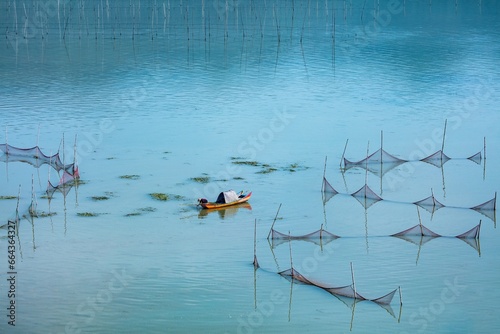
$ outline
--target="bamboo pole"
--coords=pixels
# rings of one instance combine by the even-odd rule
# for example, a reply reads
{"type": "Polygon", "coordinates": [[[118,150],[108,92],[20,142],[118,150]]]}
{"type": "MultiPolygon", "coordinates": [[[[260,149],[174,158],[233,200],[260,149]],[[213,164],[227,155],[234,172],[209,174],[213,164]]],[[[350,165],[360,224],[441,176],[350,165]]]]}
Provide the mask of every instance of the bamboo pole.
{"type": "MultiPolygon", "coordinates": [[[[342,168],[342,164],[344,160],[346,150],[348,143],[349,138],[348,140],[347,138],[345,145],[341,159],[340,164],[340,168],[342,168]]],[[[345,167],[345,162],[344,164],[344,169],[345,167]]]]}
{"type": "MultiPolygon", "coordinates": [[[[443,154],[444,151],[445,139],[447,124],[447,120],[446,118],[445,123],[443,135],[442,147],[441,150],[443,154]]],[[[442,158],[442,155],[441,156],[442,158]]]]}
{"type": "Polygon", "coordinates": [[[272,224],[271,228],[268,234],[267,239],[269,239],[269,237],[276,221],[277,217],[281,207],[282,203],[280,203],[280,204],[275,217],[272,224]]]}
{"type": "Polygon", "coordinates": [[[324,182],[326,175],[326,170],[327,160],[327,156],[325,156],[324,170],[322,184],[321,189],[322,193],[325,189],[324,188],[324,182]]]}
{"type": "Polygon", "coordinates": [[[353,266],[352,262],[350,262],[351,271],[352,281],[354,293],[354,299],[356,299],[357,295],[355,281],[354,277],[353,266]]]}

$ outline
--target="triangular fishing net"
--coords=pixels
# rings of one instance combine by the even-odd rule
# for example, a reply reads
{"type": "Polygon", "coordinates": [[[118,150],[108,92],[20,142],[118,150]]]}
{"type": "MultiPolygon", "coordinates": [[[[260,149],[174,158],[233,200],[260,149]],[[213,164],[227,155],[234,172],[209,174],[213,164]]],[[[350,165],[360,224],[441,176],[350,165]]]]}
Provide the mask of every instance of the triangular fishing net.
{"type": "Polygon", "coordinates": [[[494,198],[479,205],[472,207],[471,209],[476,211],[486,216],[495,222],[496,220],[496,192],[494,198]]]}
{"type": "Polygon", "coordinates": [[[451,159],[441,150],[440,150],[425,158],[421,159],[421,161],[429,163],[437,167],[442,167],[444,163],[451,159]]]}
{"type": "Polygon", "coordinates": [[[337,192],[333,187],[327,180],[324,176],[323,178],[323,186],[322,188],[324,193],[332,194],[332,196],[338,194],[338,190],[337,192]]]}
{"type": "Polygon", "coordinates": [[[368,164],[392,163],[402,163],[407,162],[407,160],[401,159],[393,155],[382,149],[379,149],[367,157],[361,160],[354,162],[344,158],[344,163],[346,168],[354,166],[362,166],[368,164]]]}
{"type": "Polygon", "coordinates": [[[391,235],[392,236],[398,237],[405,236],[421,236],[434,237],[438,237],[442,236],[432,231],[426,227],[420,224],[418,224],[410,228],[395,234],[391,235]]]}
{"type": "Polygon", "coordinates": [[[392,169],[408,161],[407,160],[401,159],[389,153],[382,149],[379,149],[370,155],[366,158],[359,161],[354,162],[344,158],[344,168],[347,169],[354,167],[360,167],[368,170],[373,173],[377,175],[383,175],[392,169]]]}
{"type": "Polygon", "coordinates": [[[366,184],[357,191],[351,194],[351,196],[352,196],[358,200],[365,208],[366,209],[368,208],[375,203],[383,199],[379,196],[372,190],[371,191],[370,187],[366,184]]]}
{"type": "Polygon", "coordinates": [[[358,293],[354,291],[353,284],[350,285],[341,287],[322,287],[324,290],[334,295],[336,295],[355,299],[362,300],[366,300],[366,298],[362,296],[358,293]]]}
{"type": "Polygon", "coordinates": [[[308,280],[308,279],[293,268],[292,268],[285,270],[278,273],[280,275],[290,280],[293,280],[304,284],[311,285],[315,285],[312,281],[308,280]]]}
{"type": "Polygon", "coordinates": [[[432,213],[441,208],[445,206],[437,200],[436,199],[433,194],[432,195],[428,197],[419,201],[412,203],[426,210],[431,213],[432,213]]]}
{"type": "Polygon", "coordinates": [[[373,302],[384,305],[389,305],[392,301],[393,298],[395,294],[398,289],[396,289],[391,292],[381,297],[375,299],[371,299],[373,302]]]}
{"type": "Polygon", "coordinates": [[[471,209],[478,211],[495,211],[496,209],[496,194],[495,192],[495,197],[492,199],[476,206],[472,207],[471,209]]]}
{"type": "Polygon", "coordinates": [[[478,225],[468,231],[456,236],[457,238],[464,239],[478,239],[479,237],[480,231],[480,227],[481,223],[478,224],[478,225]]]}
{"type": "Polygon", "coordinates": [[[406,235],[393,235],[391,236],[396,237],[403,240],[411,243],[420,247],[421,246],[434,239],[435,239],[435,237],[427,236],[406,235]]]}
{"type": "Polygon", "coordinates": [[[327,231],[321,228],[321,229],[304,235],[294,236],[282,233],[277,231],[273,229],[271,231],[271,235],[272,239],[277,239],[296,240],[319,239],[336,239],[340,237],[327,231]]]}
{"type": "Polygon", "coordinates": [[[321,229],[304,235],[294,236],[287,234],[282,233],[271,228],[271,238],[273,242],[273,246],[279,245],[289,240],[302,240],[312,242],[318,245],[325,243],[325,244],[338,238],[338,236],[325,230],[322,227],[321,229]]]}
{"type": "Polygon", "coordinates": [[[316,282],[307,278],[292,267],[292,268],[277,273],[293,282],[298,282],[304,284],[315,286],[324,290],[337,297],[345,297],[361,301],[366,300],[374,302],[380,305],[388,305],[390,304],[397,289],[379,298],[371,299],[366,298],[357,292],[355,289],[354,283],[346,286],[336,287],[331,287],[326,285],[322,283],[316,282]]]}
{"type": "Polygon", "coordinates": [[[478,164],[482,164],[481,163],[482,158],[481,151],[467,158],[468,159],[478,164]]]}
{"type": "Polygon", "coordinates": [[[66,171],[64,171],[61,177],[57,186],[54,186],[49,179],[46,191],[48,198],[52,198],[54,193],[58,191],[62,193],[64,197],[68,194],[71,189],[78,181],[79,177],[79,173],[78,168],[74,168],[74,174],[71,174],[66,171]]]}
{"type": "Polygon", "coordinates": [[[323,199],[323,203],[325,203],[338,193],[333,187],[327,180],[324,176],[323,179],[322,187],[323,199]]]}
{"type": "Polygon", "coordinates": [[[60,171],[61,169],[71,171],[75,164],[70,164],[64,165],[60,158],[59,152],[51,156],[45,155],[38,146],[33,147],[24,149],[15,147],[7,144],[0,144],[0,150],[6,154],[2,158],[3,161],[8,162],[13,162],[17,161],[29,163],[37,168],[44,164],[47,164],[54,168],[55,170],[60,171]]]}

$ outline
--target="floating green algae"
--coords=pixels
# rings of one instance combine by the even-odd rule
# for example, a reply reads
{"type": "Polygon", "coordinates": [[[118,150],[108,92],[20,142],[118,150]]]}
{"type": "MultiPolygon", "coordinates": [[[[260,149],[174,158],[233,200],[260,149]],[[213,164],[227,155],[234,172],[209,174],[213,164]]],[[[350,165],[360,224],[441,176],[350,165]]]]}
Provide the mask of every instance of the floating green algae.
{"type": "Polygon", "coordinates": [[[150,193],[149,195],[154,199],[162,201],[166,201],[170,198],[169,197],[167,194],[163,193],[150,193]]]}
{"type": "Polygon", "coordinates": [[[256,172],[258,174],[267,174],[277,171],[278,169],[271,167],[267,167],[265,168],[260,171],[256,172]]]}
{"type": "Polygon", "coordinates": [[[131,174],[133,175],[123,175],[119,176],[119,178],[124,179],[136,180],[140,178],[140,176],[135,174],[131,174]]]}
{"type": "Polygon", "coordinates": [[[245,165],[254,166],[258,166],[262,165],[262,164],[256,161],[241,161],[237,160],[239,161],[234,161],[231,163],[238,165],[245,165]]]}
{"type": "Polygon", "coordinates": [[[206,176],[201,176],[199,177],[194,177],[190,179],[193,181],[199,183],[208,183],[210,181],[210,177],[206,176]]]}
{"type": "Polygon", "coordinates": [[[110,198],[107,196],[92,196],[91,199],[95,201],[100,201],[107,200],[110,198]]]}
{"type": "Polygon", "coordinates": [[[152,207],[147,207],[143,208],[139,208],[138,211],[145,212],[155,212],[156,210],[156,208],[152,207]]]}
{"type": "Polygon", "coordinates": [[[78,216],[83,217],[95,217],[99,215],[98,213],[88,212],[81,212],[77,213],[78,216]]]}
{"type": "Polygon", "coordinates": [[[137,211],[130,213],[124,215],[127,217],[134,216],[138,216],[143,214],[144,213],[151,212],[155,212],[156,210],[156,208],[152,207],[143,207],[145,208],[140,208],[136,210],[137,211]]]}
{"type": "Polygon", "coordinates": [[[17,196],[12,196],[8,195],[6,196],[0,196],[0,200],[6,200],[17,199],[17,196]]]}

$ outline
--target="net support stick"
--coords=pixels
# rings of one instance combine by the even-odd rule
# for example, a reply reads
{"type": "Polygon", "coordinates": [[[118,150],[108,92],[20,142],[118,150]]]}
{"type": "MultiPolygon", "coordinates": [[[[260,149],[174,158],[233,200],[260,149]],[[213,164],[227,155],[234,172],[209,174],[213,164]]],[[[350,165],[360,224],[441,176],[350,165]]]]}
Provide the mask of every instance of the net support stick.
{"type": "Polygon", "coordinates": [[[486,159],[486,137],[484,137],[483,144],[484,155],[484,159],[486,159]]]}
{"type": "Polygon", "coordinates": [[[401,288],[400,286],[398,287],[400,300],[400,305],[403,305],[402,299],[402,295],[401,288]]]}
{"type": "MultiPolygon", "coordinates": [[[[347,139],[345,145],[344,149],[340,163],[340,165],[338,166],[342,167],[342,163],[344,160],[344,158],[349,139],[347,139]]],[[[344,163],[344,167],[345,169],[345,165],[344,163]]]]}
{"type": "Polygon", "coordinates": [[[268,234],[267,238],[268,240],[271,233],[277,218],[279,212],[282,204],[281,202],[280,204],[275,217],[272,224],[271,228],[268,234]]]}
{"type": "Polygon", "coordinates": [[[324,188],[324,182],[326,175],[326,170],[327,160],[327,156],[325,156],[324,171],[322,183],[321,189],[322,193],[325,189],[324,188]]]}
{"type": "Polygon", "coordinates": [[[351,272],[352,279],[354,292],[354,297],[356,300],[357,296],[356,287],[355,282],[353,269],[353,265],[352,262],[350,262],[351,272]]]}
{"type": "Polygon", "coordinates": [[[443,135],[442,148],[441,150],[443,154],[445,142],[445,137],[447,124],[447,120],[446,118],[445,123],[443,135]]]}

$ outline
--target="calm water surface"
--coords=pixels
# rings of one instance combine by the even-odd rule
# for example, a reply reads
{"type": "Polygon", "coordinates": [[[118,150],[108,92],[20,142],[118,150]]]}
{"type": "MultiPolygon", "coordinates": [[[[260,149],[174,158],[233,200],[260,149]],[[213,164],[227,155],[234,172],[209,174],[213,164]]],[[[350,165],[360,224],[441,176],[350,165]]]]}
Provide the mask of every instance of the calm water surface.
{"type": "Polygon", "coordinates": [[[0,196],[21,197],[0,200],[2,224],[15,217],[17,206],[21,219],[15,239],[9,239],[7,227],[0,228],[1,312],[0,331],[8,333],[273,333],[278,332],[405,333],[494,332],[500,329],[495,310],[500,266],[496,216],[467,209],[494,198],[500,187],[499,166],[500,8],[495,1],[438,3],[412,0],[398,6],[387,2],[338,1],[210,2],[137,2],[115,7],[96,1],[25,6],[16,0],[0,4],[2,25],[7,27],[0,49],[0,142],[26,148],[38,145],[47,156],[59,152],[67,164],[77,159],[82,181],[65,195],[57,191],[50,202],[45,195],[48,180],[56,185],[60,175],[47,165],[36,167],[3,154],[0,169],[0,196]],[[292,258],[293,266],[308,278],[336,287],[355,283],[358,293],[373,299],[400,287],[388,309],[371,302],[339,299],[315,287],[291,283],[276,273],[288,269],[292,258]],[[338,167],[342,157],[359,161],[382,145],[386,151],[410,161],[382,175],[355,168],[344,171],[338,167]],[[199,196],[214,200],[220,190],[253,191],[250,206],[211,212],[200,211],[195,202],[199,196]],[[304,241],[277,244],[266,240],[275,216],[274,229],[299,236],[323,228],[342,238],[320,244],[304,241]],[[427,240],[388,237],[420,223],[444,237],[427,240]],[[366,208],[351,195],[366,184],[384,200],[366,208]],[[440,167],[416,161],[442,148],[446,120],[444,151],[452,159],[440,167]],[[15,243],[15,297],[9,294],[8,246],[15,243]],[[446,206],[432,213],[411,204],[432,195],[446,206]],[[454,237],[481,223],[480,241],[465,242],[454,237]],[[339,193],[325,203],[320,189],[323,174],[339,193]],[[29,218],[28,207],[35,201],[40,217],[29,218]],[[15,302],[15,326],[9,325],[9,305],[15,302]],[[253,269],[254,232],[260,269],[253,269]],[[157,201],[149,193],[168,193],[169,201],[157,201]],[[480,151],[483,159],[476,162],[466,159],[480,151]]]}

